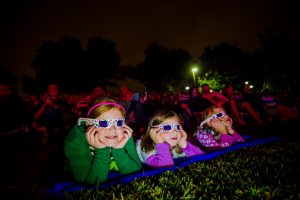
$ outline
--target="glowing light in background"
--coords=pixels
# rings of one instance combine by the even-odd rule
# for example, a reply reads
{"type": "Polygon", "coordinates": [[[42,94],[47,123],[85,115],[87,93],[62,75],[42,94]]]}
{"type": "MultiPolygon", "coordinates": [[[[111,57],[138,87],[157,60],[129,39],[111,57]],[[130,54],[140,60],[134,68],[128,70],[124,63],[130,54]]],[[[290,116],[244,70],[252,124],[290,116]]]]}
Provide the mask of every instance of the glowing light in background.
{"type": "Polygon", "coordinates": [[[193,76],[194,84],[195,85],[196,85],[195,72],[199,71],[198,70],[198,69],[195,65],[192,69],[193,76]]]}

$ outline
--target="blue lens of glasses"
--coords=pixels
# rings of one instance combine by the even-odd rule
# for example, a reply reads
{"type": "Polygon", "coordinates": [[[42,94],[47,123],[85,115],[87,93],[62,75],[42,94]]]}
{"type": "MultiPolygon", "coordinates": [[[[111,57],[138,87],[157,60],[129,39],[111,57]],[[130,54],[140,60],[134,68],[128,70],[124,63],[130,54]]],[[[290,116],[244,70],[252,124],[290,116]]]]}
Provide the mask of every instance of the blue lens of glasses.
{"type": "Polygon", "coordinates": [[[168,131],[172,130],[172,126],[170,125],[163,125],[163,129],[164,131],[168,131]]]}
{"type": "Polygon", "coordinates": [[[116,123],[118,127],[122,127],[124,123],[124,120],[120,119],[116,121],[118,122],[116,123]]]}
{"type": "Polygon", "coordinates": [[[217,113],[216,116],[218,118],[223,116],[223,113],[221,112],[219,113],[217,113]]]}
{"type": "Polygon", "coordinates": [[[99,127],[102,128],[107,128],[113,125],[115,125],[117,127],[122,127],[124,123],[124,119],[115,119],[111,120],[103,120],[99,121],[99,127]]]}
{"type": "Polygon", "coordinates": [[[105,120],[101,121],[99,121],[99,127],[101,127],[105,128],[109,126],[109,122],[105,120]]]}
{"type": "Polygon", "coordinates": [[[180,125],[175,125],[175,128],[178,132],[180,129],[180,125]]]}
{"type": "Polygon", "coordinates": [[[163,131],[172,131],[170,130],[174,129],[178,131],[180,130],[180,125],[163,125],[162,128],[163,126],[163,131]]]}

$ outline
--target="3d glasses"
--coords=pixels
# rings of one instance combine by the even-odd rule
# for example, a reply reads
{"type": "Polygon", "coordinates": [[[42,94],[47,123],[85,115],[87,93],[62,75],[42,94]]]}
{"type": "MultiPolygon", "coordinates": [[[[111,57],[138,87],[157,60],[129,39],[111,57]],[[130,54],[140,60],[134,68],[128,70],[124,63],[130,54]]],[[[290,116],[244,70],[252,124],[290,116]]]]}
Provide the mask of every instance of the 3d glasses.
{"type": "Polygon", "coordinates": [[[112,126],[113,124],[116,128],[120,128],[125,124],[125,118],[111,119],[107,120],[103,120],[88,118],[79,118],[77,122],[78,127],[79,126],[84,124],[84,125],[88,123],[97,127],[98,128],[108,128],[112,126]]]}
{"type": "Polygon", "coordinates": [[[224,112],[220,112],[211,116],[205,120],[201,122],[200,127],[201,129],[203,126],[203,125],[213,119],[216,119],[224,116],[227,114],[224,112]]]}
{"type": "Polygon", "coordinates": [[[173,129],[179,131],[181,130],[181,125],[177,124],[168,124],[166,125],[161,125],[151,126],[154,128],[161,128],[161,132],[167,132],[173,130],[173,129]]]}

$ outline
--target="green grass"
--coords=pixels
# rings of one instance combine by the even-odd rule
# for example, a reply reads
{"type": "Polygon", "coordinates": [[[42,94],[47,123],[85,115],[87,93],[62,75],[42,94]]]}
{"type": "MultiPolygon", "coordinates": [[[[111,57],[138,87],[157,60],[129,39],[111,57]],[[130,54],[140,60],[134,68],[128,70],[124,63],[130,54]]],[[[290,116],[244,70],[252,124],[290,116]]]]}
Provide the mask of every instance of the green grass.
{"type": "Polygon", "coordinates": [[[300,155],[299,148],[300,146],[298,142],[279,141],[274,143],[267,144],[246,148],[220,156],[211,160],[192,164],[187,167],[181,168],[175,171],[168,171],[160,175],[135,180],[127,184],[114,186],[108,189],[87,190],[70,193],[65,193],[64,199],[223,199],[300,199],[300,190],[299,186],[300,170],[300,163],[297,155],[300,155]]]}

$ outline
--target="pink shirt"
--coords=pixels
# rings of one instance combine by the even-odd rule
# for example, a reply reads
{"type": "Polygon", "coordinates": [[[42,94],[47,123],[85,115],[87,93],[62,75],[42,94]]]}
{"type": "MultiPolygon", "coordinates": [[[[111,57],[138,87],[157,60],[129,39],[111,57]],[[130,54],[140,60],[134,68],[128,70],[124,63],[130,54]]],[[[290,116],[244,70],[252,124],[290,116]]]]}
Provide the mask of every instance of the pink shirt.
{"type": "Polygon", "coordinates": [[[177,153],[173,148],[172,152],[170,149],[170,145],[167,143],[163,143],[157,144],[155,145],[155,149],[148,153],[142,150],[140,146],[140,140],[138,140],[137,143],[137,152],[141,161],[141,162],[153,167],[157,167],[170,166],[174,165],[174,159],[182,157],[191,157],[191,156],[204,154],[206,153],[199,148],[199,147],[195,146],[188,142],[187,141],[187,145],[185,149],[180,149],[184,152],[182,153],[177,153]]]}
{"type": "Polygon", "coordinates": [[[198,130],[196,134],[196,137],[201,146],[202,146],[208,149],[209,150],[215,150],[228,147],[232,145],[235,142],[243,142],[245,141],[243,137],[241,137],[236,131],[232,134],[234,135],[226,134],[221,134],[217,136],[216,136],[214,132],[210,130],[211,132],[204,130],[198,130]]]}

